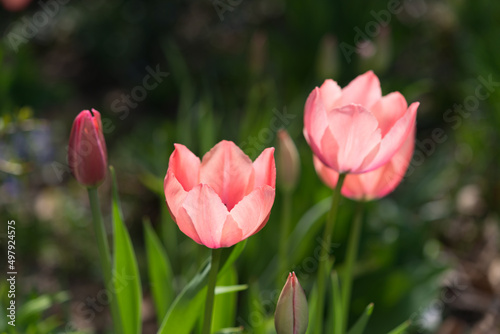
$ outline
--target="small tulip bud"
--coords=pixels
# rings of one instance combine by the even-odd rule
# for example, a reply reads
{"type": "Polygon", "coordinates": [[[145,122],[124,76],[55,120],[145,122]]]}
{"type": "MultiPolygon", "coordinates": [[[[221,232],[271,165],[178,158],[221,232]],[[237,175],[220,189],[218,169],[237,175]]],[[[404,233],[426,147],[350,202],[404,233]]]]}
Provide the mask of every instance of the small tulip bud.
{"type": "Polygon", "coordinates": [[[297,149],[293,141],[286,130],[280,129],[277,134],[278,140],[277,165],[278,172],[277,174],[280,185],[284,190],[289,191],[293,190],[297,184],[300,172],[300,161],[297,149]]]}
{"type": "Polygon", "coordinates": [[[72,127],[69,143],[68,152],[68,164],[73,174],[79,183],[88,187],[95,186],[101,183],[105,178],[107,170],[107,153],[106,146],[102,130],[102,126],[100,114],[97,110],[92,109],[92,111],[84,110],[76,117],[72,127]]]}
{"type": "Polygon", "coordinates": [[[309,313],[306,296],[294,272],[290,273],[278,300],[275,315],[275,327],[278,334],[303,334],[307,331],[309,313]]]}

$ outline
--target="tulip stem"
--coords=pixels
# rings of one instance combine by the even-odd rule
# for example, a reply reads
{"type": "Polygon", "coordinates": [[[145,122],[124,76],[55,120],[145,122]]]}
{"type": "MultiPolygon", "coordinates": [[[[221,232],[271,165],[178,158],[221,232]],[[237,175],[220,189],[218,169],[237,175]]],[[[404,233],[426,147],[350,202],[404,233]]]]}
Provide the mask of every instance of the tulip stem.
{"type": "Polygon", "coordinates": [[[282,215],[281,228],[280,239],[279,260],[280,258],[279,272],[277,276],[279,285],[283,284],[282,283],[282,276],[286,272],[287,274],[289,270],[288,265],[287,253],[288,247],[288,237],[290,233],[291,218],[292,202],[292,192],[287,190],[283,192],[282,215]]]}
{"type": "Polygon", "coordinates": [[[214,303],[215,291],[216,284],[218,272],[221,257],[222,249],[212,249],[212,253],[211,266],[209,275],[208,280],[207,293],[205,306],[203,327],[202,330],[202,334],[210,334],[211,331],[212,317],[214,303]]]}
{"type": "Polygon", "coordinates": [[[104,277],[105,289],[112,295],[111,300],[111,310],[115,332],[118,333],[123,333],[121,320],[112,279],[112,270],[110,250],[104,225],[99,204],[97,189],[97,187],[89,187],[88,190],[89,199],[92,213],[94,230],[96,236],[100,262],[104,277]]]}
{"type": "Polygon", "coordinates": [[[343,274],[342,287],[342,293],[341,291],[342,301],[343,319],[344,333],[346,329],[348,321],[353,277],[353,269],[357,256],[362,226],[363,208],[363,202],[359,202],[355,214],[354,219],[349,238],[345,263],[345,270],[343,274]]]}
{"type": "Polygon", "coordinates": [[[321,250],[319,259],[319,263],[317,283],[318,291],[314,325],[315,327],[315,333],[319,334],[323,334],[323,324],[324,312],[326,279],[329,273],[326,272],[329,264],[329,253],[331,241],[336,219],[337,219],[338,208],[341,196],[341,190],[346,174],[340,174],[332,196],[331,208],[327,216],[323,237],[321,250]]]}

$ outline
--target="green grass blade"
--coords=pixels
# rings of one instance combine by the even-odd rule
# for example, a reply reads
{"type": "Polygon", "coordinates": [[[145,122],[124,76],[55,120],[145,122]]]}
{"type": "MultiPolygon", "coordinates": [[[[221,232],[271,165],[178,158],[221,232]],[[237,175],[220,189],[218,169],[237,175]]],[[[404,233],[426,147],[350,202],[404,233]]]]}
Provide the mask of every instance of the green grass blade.
{"type": "Polygon", "coordinates": [[[170,263],[167,255],[157,235],[151,226],[149,221],[144,221],[146,251],[148,268],[149,279],[157,316],[157,319],[163,319],[167,312],[169,307],[173,300],[174,296],[173,279],[173,275],[170,263]]]}
{"type": "Polygon", "coordinates": [[[215,334],[233,334],[242,333],[243,331],[243,327],[237,327],[233,328],[225,328],[217,331],[215,334]]]}
{"type": "Polygon", "coordinates": [[[343,328],[343,320],[342,303],[342,299],[340,285],[337,272],[334,271],[331,275],[332,292],[333,296],[332,301],[333,302],[332,309],[333,315],[332,313],[333,325],[333,334],[342,334],[343,328]]]}
{"type": "Polygon", "coordinates": [[[406,321],[388,333],[389,334],[401,334],[405,333],[407,329],[408,329],[410,325],[410,321],[406,321]]]}
{"type": "Polygon", "coordinates": [[[365,309],[363,313],[354,325],[348,332],[348,334],[361,334],[363,333],[371,315],[373,311],[373,307],[374,307],[373,303],[370,303],[365,309]]]}
{"type": "Polygon", "coordinates": [[[236,312],[237,293],[231,293],[246,289],[247,285],[237,285],[237,273],[233,265],[226,273],[218,278],[215,290],[215,297],[212,324],[212,333],[222,329],[231,327],[235,325],[234,323],[236,318],[236,312]]]}
{"type": "Polygon", "coordinates": [[[124,334],[137,334],[141,333],[141,307],[142,295],[140,279],[138,267],[131,240],[128,232],[124,224],[118,196],[116,177],[113,169],[111,166],[113,199],[112,208],[113,224],[114,232],[113,283],[120,312],[124,334]]]}

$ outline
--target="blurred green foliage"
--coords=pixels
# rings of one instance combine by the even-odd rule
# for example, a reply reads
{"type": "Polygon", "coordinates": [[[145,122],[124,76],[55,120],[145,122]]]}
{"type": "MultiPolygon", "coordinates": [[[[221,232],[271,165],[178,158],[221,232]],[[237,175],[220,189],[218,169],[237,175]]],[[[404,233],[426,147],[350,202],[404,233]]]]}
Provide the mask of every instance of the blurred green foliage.
{"type": "MultiPolygon", "coordinates": [[[[309,296],[317,267],[314,255],[331,191],[320,182],[314,171],[310,150],[302,135],[303,105],[310,91],[329,77],[343,86],[360,73],[372,68],[381,79],[383,93],[400,90],[409,102],[420,101],[416,153],[406,179],[392,195],[367,206],[353,292],[350,322],[351,326],[371,302],[376,304],[369,323],[370,333],[385,333],[411,318],[410,332],[434,331],[436,324],[424,321],[429,304],[439,300],[440,275],[455,264],[445,254],[444,233],[464,213],[459,204],[459,193],[467,186],[477,186],[482,205],[477,211],[465,213],[481,231],[485,217],[497,217],[500,192],[500,155],[495,145],[500,139],[500,57],[500,3],[485,0],[317,1],[284,0],[226,1],[225,12],[212,1],[147,1],[92,0],[59,5],[55,15],[43,25],[34,16],[44,10],[40,1],[19,12],[0,11],[0,159],[0,213],[3,220],[17,220],[18,303],[25,308],[36,300],[45,305],[23,319],[20,307],[17,316],[26,333],[47,333],[73,322],[78,329],[96,331],[106,327],[106,312],[96,312],[90,317],[86,300],[101,288],[86,193],[71,177],[66,164],[66,145],[72,120],[81,109],[95,108],[102,112],[110,163],[116,167],[125,220],[133,240],[141,275],[147,274],[142,218],[149,217],[166,249],[174,274],[173,289],[178,294],[208,256],[208,250],[185,237],[172,222],[164,203],[162,184],[174,143],[183,143],[200,157],[222,138],[235,141],[253,160],[265,147],[274,146],[277,127],[286,127],[299,148],[302,165],[301,180],[293,196],[292,224],[298,227],[292,235],[290,262],[309,296]],[[169,73],[152,90],[143,83],[149,68],[169,73]],[[35,23],[36,33],[28,39],[22,30],[35,23]],[[437,128],[445,133],[438,143],[433,137],[437,128]],[[483,85],[487,98],[478,96],[477,85],[483,85]],[[397,15],[389,11],[391,2],[399,4],[397,15]]],[[[272,313],[286,273],[276,273],[282,199],[279,192],[267,227],[249,240],[230,282],[249,283],[249,290],[240,293],[232,326],[244,326],[248,333],[273,333],[272,313]]],[[[343,199],[335,235],[334,255],[338,264],[343,262],[348,229],[356,205],[343,199]]],[[[465,255],[474,247],[475,230],[453,247],[465,255]]],[[[159,324],[152,311],[143,316],[143,333],[154,333],[159,324]]],[[[104,208],[109,218],[110,182],[101,187],[104,208]]],[[[151,289],[142,278],[144,294],[151,305],[151,289]]],[[[6,231],[0,231],[2,255],[6,246],[6,231]]],[[[2,292],[2,310],[6,301],[2,292]]],[[[0,330],[5,330],[2,316],[0,330]]]]}

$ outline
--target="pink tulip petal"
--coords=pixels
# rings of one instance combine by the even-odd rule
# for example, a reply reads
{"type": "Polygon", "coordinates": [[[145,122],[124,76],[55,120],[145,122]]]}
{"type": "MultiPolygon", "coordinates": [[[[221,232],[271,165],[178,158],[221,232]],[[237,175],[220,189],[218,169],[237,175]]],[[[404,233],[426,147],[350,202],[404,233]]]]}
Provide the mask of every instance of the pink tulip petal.
{"type": "Polygon", "coordinates": [[[327,166],[336,170],[340,170],[341,168],[338,161],[338,154],[339,146],[330,129],[329,128],[325,130],[323,137],[321,141],[321,150],[319,150],[318,154],[312,154],[317,156],[319,160],[327,166]]]}
{"type": "Polygon", "coordinates": [[[168,207],[175,222],[178,212],[178,211],[185,199],[188,193],[180,183],[175,176],[173,171],[169,169],[166,176],[164,180],[164,189],[166,201],[168,207]]]}
{"type": "Polygon", "coordinates": [[[342,91],[342,96],[336,105],[340,106],[352,103],[359,104],[363,106],[369,110],[371,106],[381,98],[381,90],[380,83],[377,76],[371,71],[369,71],[357,77],[346,86],[342,91]]]}
{"type": "Polygon", "coordinates": [[[98,133],[102,131],[100,116],[98,112],[93,117],[88,110],[88,116],[82,117],[82,122],[78,140],[79,151],[82,157],[80,162],[75,169],[75,176],[77,179],[86,180],[89,184],[95,182],[92,180],[104,180],[107,170],[107,158],[105,144],[103,136],[98,133]]]}
{"type": "Polygon", "coordinates": [[[328,111],[333,109],[337,106],[342,94],[342,90],[335,81],[331,80],[332,79],[327,79],[319,89],[321,95],[321,99],[326,110],[328,111]]]}
{"type": "Polygon", "coordinates": [[[199,235],[194,225],[192,220],[186,210],[182,207],[180,207],[174,220],[177,224],[180,230],[187,236],[197,243],[201,245],[205,245],[204,244],[199,235]]]}
{"type": "Polygon", "coordinates": [[[330,168],[323,163],[321,161],[317,156],[313,155],[313,162],[315,169],[317,173],[320,177],[323,182],[329,187],[333,189],[334,189],[338,181],[339,174],[334,170],[335,169],[330,168]]]}
{"type": "Polygon", "coordinates": [[[221,141],[203,157],[200,169],[200,183],[207,184],[212,187],[230,211],[253,187],[254,177],[254,170],[252,162],[248,156],[237,146],[233,142],[227,141],[221,141]]]}
{"type": "Polygon", "coordinates": [[[226,207],[222,202],[217,193],[209,185],[201,184],[192,189],[187,195],[181,207],[178,212],[179,214],[177,223],[181,230],[196,241],[193,237],[184,231],[185,228],[190,234],[193,226],[201,243],[210,248],[217,248],[221,247],[221,240],[223,228],[229,213],[226,207]]]}
{"type": "Polygon", "coordinates": [[[255,188],[267,185],[275,188],[276,176],[276,169],[274,155],[274,148],[266,148],[253,163],[253,166],[255,173],[254,189],[255,188]]]}
{"type": "Polygon", "coordinates": [[[269,213],[264,219],[261,224],[252,235],[257,233],[265,226],[268,221],[270,217],[271,211],[269,213]]]}
{"type": "Polygon", "coordinates": [[[381,141],[379,150],[374,158],[370,161],[365,161],[362,167],[364,171],[370,171],[379,167],[387,163],[400,148],[415,126],[416,118],[416,114],[419,103],[417,102],[411,104],[404,116],[398,120],[382,139],[381,141]]]}
{"type": "MultiPolygon", "coordinates": [[[[415,127],[402,146],[388,163],[372,171],[360,174],[347,174],[341,191],[343,196],[356,200],[370,200],[384,197],[394,190],[401,182],[408,168],[414,151],[415,135],[415,127]]],[[[314,167],[323,182],[329,187],[333,189],[337,183],[339,174],[334,170],[328,167],[324,164],[315,156],[313,156],[314,167]]]]}
{"type": "Polygon", "coordinates": [[[311,93],[308,98],[305,105],[304,122],[304,136],[306,140],[315,154],[321,150],[320,147],[321,139],[327,127],[328,123],[327,113],[324,105],[321,99],[321,94],[319,89],[317,86],[311,93]]]}
{"type": "Polygon", "coordinates": [[[185,191],[189,191],[199,183],[200,159],[195,155],[185,146],[181,144],[174,144],[175,148],[174,152],[171,154],[169,162],[169,168],[168,170],[173,172],[177,181],[181,184],[185,191]]]}
{"type": "Polygon", "coordinates": [[[107,149],[105,144],[105,140],[102,127],[101,114],[96,110],[92,108],[91,112],[93,116],[92,121],[93,119],[95,129],[97,129],[98,140],[98,144],[100,149],[103,153],[104,156],[107,157],[107,149]]]}
{"type": "Polygon", "coordinates": [[[405,175],[411,160],[413,154],[415,143],[415,126],[412,131],[405,141],[402,147],[400,148],[389,162],[375,170],[364,174],[355,175],[359,177],[361,183],[365,185],[365,200],[369,200],[377,198],[382,198],[394,190],[401,182],[405,175]]]}
{"type": "Polygon", "coordinates": [[[221,241],[221,247],[230,247],[243,240],[243,230],[239,227],[237,223],[231,215],[228,215],[224,224],[222,232],[221,241]]]}
{"type": "Polygon", "coordinates": [[[234,207],[230,212],[230,214],[234,219],[243,232],[243,239],[245,239],[259,231],[262,225],[266,223],[275,198],[275,189],[267,185],[255,189],[234,207]]]}
{"type": "MultiPolygon", "coordinates": [[[[370,172],[363,174],[348,174],[345,179],[344,184],[341,191],[342,195],[349,198],[357,200],[363,200],[367,197],[367,193],[370,191],[366,189],[367,184],[363,182],[361,176],[366,174],[373,173],[374,172],[370,172]]],[[[371,179],[366,179],[366,182],[369,183],[373,180],[371,179]]]]}
{"type": "MultiPolygon", "coordinates": [[[[370,154],[376,146],[380,143],[381,139],[380,131],[377,120],[374,116],[361,105],[351,104],[333,110],[328,115],[329,127],[338,147],[338,151],[332,151],[331,144],[327,142],[327,138],[323,138],[322,143],[322,151],[334,154],[337,152],[338,169],[334,168],[340,173],[349,172],[358,172],[366,156],[370,154]]],[[[318,157],[323,158],[319,154],[318,157]]],[[[326,163],[330,167],[334,167],[326,163]]]]}
{"type": "Polygon", "coordinates": [[[381,132],[383,138],[387,133],[399,119],[403,117],[408,108],[405,98],[398,92],[393,92],[383,97],[376,102],[370,109],[370,110],[378,120],[381,132]]]}

